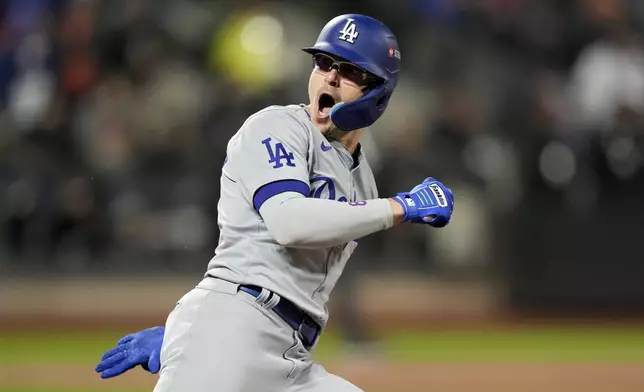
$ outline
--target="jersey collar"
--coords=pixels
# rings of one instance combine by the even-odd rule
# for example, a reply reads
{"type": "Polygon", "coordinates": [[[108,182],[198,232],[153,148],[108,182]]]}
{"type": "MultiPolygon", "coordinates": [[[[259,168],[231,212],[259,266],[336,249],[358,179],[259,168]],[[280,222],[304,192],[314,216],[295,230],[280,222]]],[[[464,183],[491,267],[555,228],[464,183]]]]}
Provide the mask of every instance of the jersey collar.
{"type": "Polygon", "coordinates": [[[342,160],[349,169],[353,170],[360,166],[364,159],[364,156],[361,150],[361,144],[358,145],[354,154],[350,153],[344,144],[334,139],[326,139],[330,141],[329,142],[335,149],[342,160]]]}

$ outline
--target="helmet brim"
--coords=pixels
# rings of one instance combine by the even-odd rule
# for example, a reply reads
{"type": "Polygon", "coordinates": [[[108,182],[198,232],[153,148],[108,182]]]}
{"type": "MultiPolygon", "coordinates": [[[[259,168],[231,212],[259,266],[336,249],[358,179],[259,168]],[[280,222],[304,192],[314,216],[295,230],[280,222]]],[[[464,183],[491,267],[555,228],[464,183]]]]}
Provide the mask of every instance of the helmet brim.
{"type": "Polygon", "coordinates": [[[384,82],[388,80],[388,73],[383,69],[358,53],[349,49],[344,48],[340,46],[333,46],[327,43],[319,43],[312,47],[301,48],[305,52],[314,55],[318,53],[322,53],[341,58],[344,60],[352,63],[375,76],[384,82]]]}

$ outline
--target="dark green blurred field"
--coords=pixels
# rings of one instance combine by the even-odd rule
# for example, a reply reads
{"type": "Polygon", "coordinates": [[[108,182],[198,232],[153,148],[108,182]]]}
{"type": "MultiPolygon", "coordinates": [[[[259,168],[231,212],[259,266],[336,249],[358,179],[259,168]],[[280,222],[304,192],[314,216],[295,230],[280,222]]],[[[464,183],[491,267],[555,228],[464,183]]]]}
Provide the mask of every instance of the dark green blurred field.
{"type": "MultiPolygon", "coordinates": [[[[534,327],[508,330],[406,332],[396,332],[384,336],[379,347],[384,360],[396,363],[451,363],[455,364],[476,363],[595,363],[599,364],[618,363],[644,363],[644,328],[624,327],[534,327]]],[[[106,392],[135,392],[141,389],[110,389],[114,383],[99,380],[92,370],[103,352],[113,346],[120,336],[130,331],[121,333],[0,333],[0,367],[1,373],[25,367],[36,369],[69,365],[84,373],[81,377],[97,383],[95,390],[106,392]]],[[[0,379],[0,392],[62,392],[89,391],[86,387],[75,389],[73,381],[67,384],[64,377],[48,388],[34,387],[42,382],[34,384],[34,380],[39,378],[38,373],[20,380],[14,374],[9,385],[3,380],[8,380],[10,375],[5,373],[0,379]]],[[[350,353],[334,333],[327,333],[323,337],[315,355],[324,365],[340,361],[351,361],[350,353]]]]}
{"type": "MultiPolygon", "coordinates": [[[[584,362],[631,361],[644,362],[644,328],[633,328],[597,327],[593,328],[565,327],[535,327],[501,331],[466,331],[400,332],[391,333],[383,337],[381,345],[383,354],[390,360],[410,362],[445,361],[467,362],[478,361],[528,361],[563,361],[584,362]]],[[[53,363],[92,364],[124,334],[131,331],[121,333],[10,333],[0,334],[0,365],[15,364],[49,364],[53,363]]],[[[322,361],[333,360],[344,354],[341,342],[336,334],[329,332],[324,335],[316,351],[317,358],[322,361]]]]}

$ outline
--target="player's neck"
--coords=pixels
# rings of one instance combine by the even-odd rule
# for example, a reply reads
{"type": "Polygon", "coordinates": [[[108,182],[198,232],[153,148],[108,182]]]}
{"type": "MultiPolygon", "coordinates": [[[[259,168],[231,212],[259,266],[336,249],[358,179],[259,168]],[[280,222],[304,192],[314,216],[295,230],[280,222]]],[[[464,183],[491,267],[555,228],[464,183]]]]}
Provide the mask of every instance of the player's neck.
{"type": "Polygon", "coordinates": [[[350,154],[354,154],[359,144],[361,135],[362,135],[365,129],[360,129],[348,132],[342,131],[338,129],[334,129],[329,136],[343,144],[347,149],[350,154]]]}
{"type": "MultiPolygon", "coordinates": [[[[347,149],[352,156],[358,147],[360,138],[364,131],[364,128],[347,132],[342,131],[336,128],[330,131],[326,136],[333,139],[338,141],[344,145],[347,149]]],[[[309,118],[311,118],[310,109],[310,105],[307,105],[305,108],[309,114],[309,118]]]]}

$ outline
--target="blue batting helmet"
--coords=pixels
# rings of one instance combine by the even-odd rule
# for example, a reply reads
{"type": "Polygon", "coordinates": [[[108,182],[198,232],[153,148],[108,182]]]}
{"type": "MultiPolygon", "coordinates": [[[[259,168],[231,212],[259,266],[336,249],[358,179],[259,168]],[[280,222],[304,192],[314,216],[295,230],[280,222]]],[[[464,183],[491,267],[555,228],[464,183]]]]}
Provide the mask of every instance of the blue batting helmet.
{"type": "Polygon", "coordinates": [[[400,52],[397,40],[393,33],[381,22],[368,16],[357,14],[347,14],[336,17],[327,23],[320,33],[314,46],[302,49],[309,54],[324,53],[339,57],[350,62],[377,77],[379,83],[369,88],[362,97],[355,101],[347,103],[338,103],[331,110],[330,115],[333,122],[338,128],[344,131],[349,131],[370,126],[384,113],[393,92],[397,84],[397,79],[400,66],[400,52]]]}

